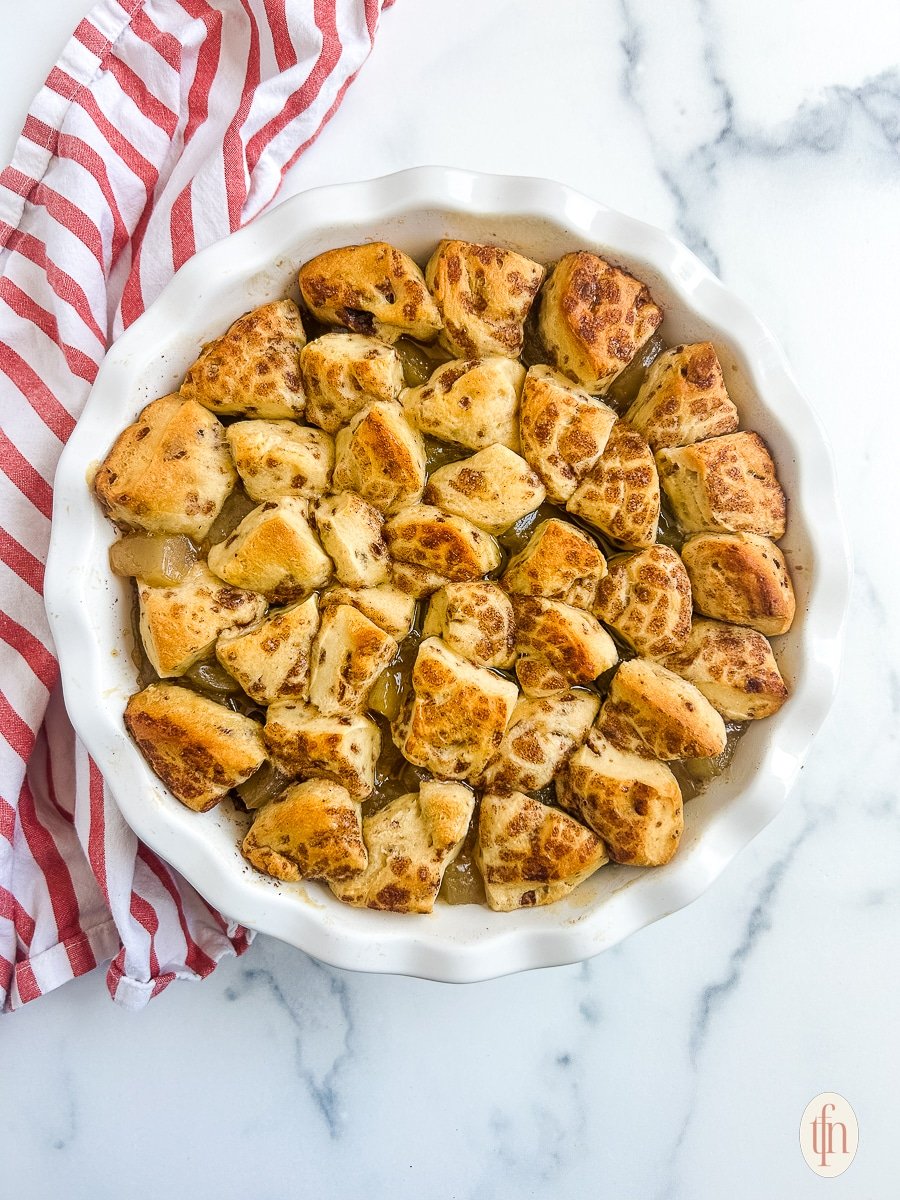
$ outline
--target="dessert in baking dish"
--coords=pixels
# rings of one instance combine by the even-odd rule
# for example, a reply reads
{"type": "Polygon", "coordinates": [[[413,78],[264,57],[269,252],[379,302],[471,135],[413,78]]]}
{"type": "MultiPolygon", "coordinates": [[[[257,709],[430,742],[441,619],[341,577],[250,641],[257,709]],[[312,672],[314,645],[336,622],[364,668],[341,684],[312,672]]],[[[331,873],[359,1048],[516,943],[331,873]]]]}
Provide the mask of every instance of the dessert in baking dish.
{"type": "Polygon", "coordinates": [[[610,862],[643,868],[663,866],[676,854],[695,791],[725,765],[746,722],[773,715],[789,695],[769,638],[788,631],[796,611],[790,571],[779,546],[788,511],[773,459],[759,434],[741,428],[715,345],[705,342],[664,348],[663,311],[642,281],[606,257],[583,249],[542,265],[516,249],[447,239],[423,266],[385,242],[335,248],[300,266],[298,300],[284,297],[237,318],[189,367],[180,391],[151,402],[116,440],[94,477],[95,496],[121,533],[110,552],[113,571],[133,578],[140,687],[128,702],[124,723],[151,768],[181,803],[202,813],[230,796],[247,863],[280,882],[318,881],[344,903],[403,913],[428,913],[437,901],[483,902],[499,912],[553,903],[610,862]]]}

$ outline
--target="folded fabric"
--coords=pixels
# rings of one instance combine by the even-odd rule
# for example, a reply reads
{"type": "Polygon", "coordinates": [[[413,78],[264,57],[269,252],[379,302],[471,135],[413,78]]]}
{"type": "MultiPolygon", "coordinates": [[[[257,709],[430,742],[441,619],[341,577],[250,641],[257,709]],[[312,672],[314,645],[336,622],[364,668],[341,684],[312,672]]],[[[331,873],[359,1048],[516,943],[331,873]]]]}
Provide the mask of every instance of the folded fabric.
{"type": "Polygon", "coordinates": [[[135,839],[66,717],[42,596],[55,466],[110,342],[140,315],[179,266],[198,250],[246,223],[275,196],[284,174],[333,114],[371,47],[384,0],[104,0],[82,21],[31,108],[11,164],[0,176],[0,642],[0,1005],[12,1009],[111,959],[106,982],[115,1001],[139,1009],[174,979],[205,977],[223,955],[244,951],[251,935],[213,910],[183,878],[135,839]]]}

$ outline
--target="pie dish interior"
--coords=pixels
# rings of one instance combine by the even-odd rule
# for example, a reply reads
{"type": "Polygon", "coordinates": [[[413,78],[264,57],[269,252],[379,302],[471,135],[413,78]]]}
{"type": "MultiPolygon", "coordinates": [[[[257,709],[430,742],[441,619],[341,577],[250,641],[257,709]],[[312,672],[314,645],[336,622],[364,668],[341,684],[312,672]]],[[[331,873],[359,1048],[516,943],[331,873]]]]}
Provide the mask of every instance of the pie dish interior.
{"type": "Polygon", "coordinates": [[[427,169],[297,197],[188,264],[144,317],[119,340],[105,363],[82,421],[64,453],[58,477],[47,593],[69,706],[79,732],[109,781],[129,824],[224,911],[254,928],[275,934],[336,965],[463,981],[587,957],[694,898],[781,806],[835,687],[849,574],[844,536],[835,501],[830,457],[815,419],[798,392],[770,335],[685,249],[671,239],[555,184],[427,169]],[[772,449],[791,505],[789,528],[781,544],[794,577],[799,617],[780,647],[779,662],[793,699],[776,717],[750,727],[730,770],[691,804],[691,819],[675,861],[651,873],[608,866],[557,906],[501,915],[476,906],[438,907],[433,915],[410,922],[383,913],[345,908],[316,886],[279,884],[250,870],[241,858],[228,803],[200,817],[183,809],[152,775],[124,733],[121,712],[136,683],[127,647],[128,585],[110,574],[105,556],[115,533],[92,504],[84,483],[86,463],[96,462],[112,428],[121,428],[146,402],[175,388],[202,346],[245,310],[291,292],[297,264],[334,245],[384,237],[421,261],[442,236],[502,243],[547,263],[569,250],[588,247],[636,272],[666,309],[666,342],[712,340],[718,348],[729,391],[747,427],[757,429],[772,449]]]}

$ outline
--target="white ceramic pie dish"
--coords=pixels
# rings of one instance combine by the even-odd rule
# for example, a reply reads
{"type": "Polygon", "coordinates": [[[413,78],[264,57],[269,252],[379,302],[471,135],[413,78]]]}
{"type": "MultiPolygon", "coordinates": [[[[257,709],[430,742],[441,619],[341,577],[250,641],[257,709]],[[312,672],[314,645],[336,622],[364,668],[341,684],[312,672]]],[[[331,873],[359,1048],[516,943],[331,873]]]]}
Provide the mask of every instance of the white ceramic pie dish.
{"type": "Polygon", "coordinates": [[[278,937],[335,966],[462,982],[585,959],[695,899],[782,807],[836,689],[851,570],[830,452],[818,420],[796,386],[780,348],[762,324],[678,240],[554,182],[422,167],[366,182],[323,188],[296,196],[188,262],[151,307],[114,345],[104,362],[83,415],[63,452],[56,478],[46,602],[61,666],[66,703],[75,728],[102,770],[128,823],[142,839],[184,874],[212,904],[252,928],[278,937]],[[792,698],[775,717],[753,723],[741,741],[730,770],[687,806],[685,836],[672,864],[652,870],[605,866],[566,900],[547,907],[500,915],[480,906],[438,906],[428,917],[383,913],[344,906],[319,884],[281,884],[251,870],[239,853],[237,826],[229,803],[200,816],[181,805],[152,773],[123,728],[124,704],[137,687],[130,652],[130,583],[111,574],[106,553],[116,534],[87,489],[88,470],[147,402],[175,388],[202,346],[244,311],[289,292],[296,295],[296,268],[328,247],[377,238],[393,242],[423,262],[441,236],[501,242],[546,263],[575,248],[595,249],[644,279],[666,314],[661,332],[669,343],[707,339],[715,343],[744,428],[757,429],[771,447],[789,503],[789,524],[782,546],[794,577],[799,612],[792,631],[774,644],[792,698]]]}

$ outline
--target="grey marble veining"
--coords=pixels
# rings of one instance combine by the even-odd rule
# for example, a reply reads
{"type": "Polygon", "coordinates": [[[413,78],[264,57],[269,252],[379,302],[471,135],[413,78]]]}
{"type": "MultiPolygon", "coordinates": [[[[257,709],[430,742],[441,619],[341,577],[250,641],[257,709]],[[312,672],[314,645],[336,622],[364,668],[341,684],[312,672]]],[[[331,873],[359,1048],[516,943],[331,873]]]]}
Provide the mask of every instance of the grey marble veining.
{"type": "Polygon", "coordinates": [[[688,1046],[690,1063],[695,1071],[701,1068],[700,1058],[705,1045],[709,1027],[719,1009],[739,985],[743,977],[745,963],[763,936],[772,929],[772,911],[777,901],[781,883],[794,861],[799,849],[818,823],[818,817],[809,816],[801,829],[766,871],[743,931],[741,939],[730,954],[723,976],[704,987],[699,997],[691,1026],[688,1046]]]}
{"type": "Polygon", "coordinates": [[[276,1002],[295,1029],[293,1052],[296,1072],[332,1138],[341,1137],[345,1116],[342,1094],[343,1069],[352,1052],[351,1042],[354,1026],[351,988],[345,975],[309,958],[302,989],[290,992],[285,989],[276,972],[271,969],[242,964],[238,982],[225,990],[225,999],[233,1003],[239,1001],[252,1002],[255,995],[265,994],[276,1002]]]}
{"type": "MultiPolygon", "coordinates": [[[[438,1197],[442,1200],[609,1197],[619,1200],[804,1200],[822,1195],[880,1200],[895,1194],[893,1156],[900,1013],[900,644],[897,510],[894,282],[900,269],[900,7],[881,0],[731,4],[723,0],[567,0],[563,3],[400,0],[386,16],[375,52],[326,132],[288,175],[287,189],[368,176],[427,162],[557,178],[683,237],[773,328],[833,439],[857,564],[842,690],[788,806],[697,902],[589,963],[466,987],[337,972],[265,937],[198,987],[172,987],[139,1016],[113,1009],[98,975],[83,979],[0,1023],[2,1199],[204,1196],[438,1197]],[[798,1150],[798,1124],[807,1101],[825,1089],[846,1095],[861,1121],[860,1153],[846,1176],[826,1184],[809,1172],[798,1150]]],[[[28,47],[5,45],[0,60],[11,69],[28,47]]]]}
{"type": "Polygon", "coordinates": [[[623,92],[639,115],[657,170],[674,199],[678,234],[717,274],[724,274],[720,256],[708,241],[706,217],[715,204],[719,170],[725,160],[740,158],[762,161],[814,154],[830,154],[852,137],[856,148],[874,161],[885,158],[884,168],[895,169],[900,139],[900,68],[891,66],[853,88],[836,82],[817,97],[805,100],[790,119],[770,128],[740,115],[718,56],[718,16],[708,0],[681,0],[662,9],[648,0],[620,0],[626,29],[621,42],[624,56],[623,92]],[[676,32],[692,25],[701,30],[685,63],[676,32]],[[681,59],[677,75],[666,67],[675,56],[681,59]]]}

